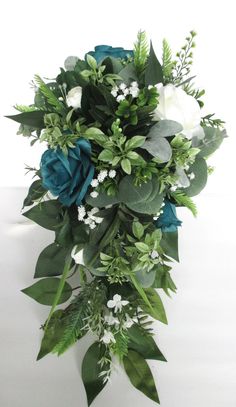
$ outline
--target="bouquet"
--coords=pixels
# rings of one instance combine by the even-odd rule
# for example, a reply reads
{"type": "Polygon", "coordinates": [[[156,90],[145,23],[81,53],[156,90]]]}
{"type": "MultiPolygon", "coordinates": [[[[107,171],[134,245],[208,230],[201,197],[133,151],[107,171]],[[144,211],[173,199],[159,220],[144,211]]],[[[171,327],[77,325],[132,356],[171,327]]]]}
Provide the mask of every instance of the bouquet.
{"type": "Polygon", "coordinates": [[[44,143],[45,149],[38,169],[27,167],[34,179],[23,204],[25,217],[55,233],[55,240],[39,254],[34,276],[37,282],[21,291],[41,304],[51,307],[47,320],[42,326],[43,335],[37,361],[50,353],[61,355],[85,335],[90,334],[94,341],[85,354],[82,365],[82,376],[89,406],[109,380],[114,365],[120,363],[124,368],[133,386],[159,404],[159,398],[148,360],[167,361],[154,340],[152,324],[155,319],[167,325],[167,318],[159,292],[163,290],[168,295],[177,290],[171,275],[172,262],[179,260],[178,249],[178,227],[182,226],[176,212],[176,207],[186,207],[196,216],[197,210],[192,198],[204,188],[212,168],[208,166],[206,160],[220,145],[226,134],[222,120],[215,118],[213,114],[201,115],[203,90],[196,89],[190,72],[193,56],[195,32],[191,31],[180,51],[173,57],[168,41],[163,41],[161,62],[157,59],[152,44],[147,41],[145,32],[140,31],[132,51],[99,44],[82,59],[72,56],[67,58],[57,77],[46,81],[36,74],[33,83],[35,94],[34,101],[30,106],[16,105],[19,114],[8,117],[20,123],[19,133],[31,140],[31,146],[37,142],[44,143]]]}

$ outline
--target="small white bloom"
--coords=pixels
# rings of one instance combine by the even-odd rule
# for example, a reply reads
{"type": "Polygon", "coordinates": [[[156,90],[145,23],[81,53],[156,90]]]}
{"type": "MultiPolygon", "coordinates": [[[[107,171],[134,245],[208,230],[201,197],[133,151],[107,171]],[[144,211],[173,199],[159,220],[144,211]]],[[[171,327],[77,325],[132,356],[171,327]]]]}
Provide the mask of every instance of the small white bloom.
{"type": "Polygon", "coordinates": [[[83,249],[78,251],[79,252],[75,252],[77,251],[77,246],[74,246],[71,253],[71,256],[74,260],[76,264],[79,264],[84,265],[83,254],[83,249]]]}
{"type": "Polygon", "coordinates": [[[126,96],[130,93],[129,88],[127,88],[123,90],[123,94],[126,96]]]}
{"type": "Polygon", "coordinates": [[[116,170],[110,170],[108,174],[108,175],[110,178],[114,178],[116,175],[116,170]]]}
{"type": "Polygon", "coordinates": [[[99,340],[105,344],[110,344],[111,342],[114,343],[116,342],[113,334],[111,334],[113,333],[107,330],[104,330],[104,332],[103,337],[99,340]]]}
{"type": "Polygon", "coordinates": [[[63,101],[64,100],[62,96],[58,98],[59,101],[63,101]]]}
{"type": "Polygon", "coordinates": [[[96,224],[93,220],[89,225],[89,228],[92,229],[96,228],[96,224]]]}
{"type": "Polygon", "coordinates": [[[119,294],[115,294],[113,297],[113,300],[109,300],[107,303],[107,307],[110,308],[114,308],[114,312],[118,312],[121,311],[122,307],[127,305],[129,302],[130,301],[122,300],[120,295],[119,294]]]}
{"type": "Polygon", "coordinates": [[[155,250],[154,250],[150,253],[150,257],[153,259],[155,259],[159,256],[157,251],[155,250]]]}
{"type": "Polygon", "coordinates": [[[164,119],[177,121],[179,123],[184,127],[182,132],[186,137],[191,138],[195,135],[200,135],[202,129],[200,125],[201,119],[201,114],[200,107],[196,99],[188,94],[182,89],[171,84],[164,86],[161,84],[156,85],[159,93],[159,102],[157,107],[154,113],[154,120],[160,120],[164,119]]]}
{"type": "Polygon", "coordinates": [[[117,325],[119,325],[119,321],[118,318],[114,317],[111,312],[110,314],[105,316],[104,319],[106,323],[110,326],[117,325]]]}
{"type": "Polygon", "coordinates": [[[177,190],[177,186],[175,185],[176,186],[172,186],[170,189],[170,191],[175,192],[177,190]]]}
{"type": "Polygon", "coordinates": [[[153,220],[157,220],[158,218],[158,216],[154,216],[153,219],[153,220]]]}
{"type": "Polygon", "coordinates": [[[97,178],[100,183],[104,181],[108,174],[108,171],[106,170],[101,170],[100,173],[99,173],[97,178]]]}
{"type": "Polygon", "coordinates": [[[131,87],[139,88],[138,87],[138,83],[136,81],[132,81],[134,82],[131,82],[131,87]]]}
{"type": "Polygon", "coordinates": [[[125,100],[125,96],[123,95],[118,95],[120,96],[117,96],[116,100],[118,101],[116,102],[120,102],[124,100],[125,100]]]}
{"type": "Polygon", "coordinates": [[[148,85],[148,90],[150,90],[155,86],[152,85],[148,85]]]}
{"type": "Polygon", "coordinates": [[[126,315],[126,320],[123,324],[123,328],[126,329],[127,329],[131,328],[134,323],[134,322],[131,317],[127,314],[126,315]]]}
{"type": "Polygon", "coordinates": [[[118,92],[114,90],[111,91],[112,96],[114,96],[116,98],[118,94],[118,92]]]}
{"type": "Polygon", "coordinates": [[[81,204],[78,208],[78,220],[81,221],[83,220],[86,214],[86,211],[84,206],[82,205],[81,204]]]}
{"type": "Polygon", "coordinates": [[[192,180],[195,178],[195,174],[193,172],[189,174],[189,179],[192,180]]]}
{"type": "Polygon", "coordinates": [[[72,88],[68,93],[66,99],[67,105],[70,107],[76,108],[80,108],[81,107],[82,89],[80,86],[79,86],[72,88]]]}
{"type": "Polygon", "coordinates": [[[93,198],[95,198],[100,194],[96,191],[92,191],[90,194],[90,196],[93,198]]]}
{"type": "Polygon", "coordinates": [[[93,179],[91,182],[91,186],[95,188],[99,185],[99,183],[98,179],[93,179]]]}
{"type": "Polygon", "coordinates": [[[127,85],[125,83],[121,83],[119,86],[119,88],[122,92],[123,91],[126,89],[127,85]]]}

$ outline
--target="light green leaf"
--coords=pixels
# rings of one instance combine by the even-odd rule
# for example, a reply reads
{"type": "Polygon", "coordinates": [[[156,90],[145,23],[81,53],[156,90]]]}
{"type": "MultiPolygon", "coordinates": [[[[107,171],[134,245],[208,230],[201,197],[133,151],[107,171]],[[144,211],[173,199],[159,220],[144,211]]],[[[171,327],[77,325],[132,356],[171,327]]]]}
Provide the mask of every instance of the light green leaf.
{"type": "Polygon", "coordinates": [[[146,295],[152,307],[151,311],[149,306],[148,308],[146,303],[142,303],[141,307],[144,311],[151,315],[154,319],[158,320],[163,323],[168,324],[166,315],[162,301],[159,295],[154,288],[148,288],[144,289],[146,295]]]}
{"type": "MultiPolygon", "coordinates": [[[[35,300],[40,303],[44,305],[52,305],[59,286],[61,280],[58,278],[45,278],[41,280],[33,284],[33,285],[22,290],[22,292],[35,300]]],[[[57,304],[65,303],[63,302],[67,301],[71,297],[72,293],[72,289],[70,285],[66,281],[57,304]]]]}
{"type": "Polygon", "coordinates": [[[124,367],[127,374],[133,386],[146,395],[147,397],[156,402],[159,403],[159,399],[156,388],[154,380],[150,369],[145,359],[140,354],[133,350],[129,350],[128,355],[124,357],[124,367]]]}
{"type": "Polygon", "coordinates": [[[134,221],[132,225],[132,231],[134,235],[137,239],[141,239],[144,233],[144,229],[143,225],[139,222],[138,221],[134,221]]]}
{"type": "Polygon", "coordinates": [[[89,66],[95,71],[97,68],[97,62],[95,58],[92,55],[88,54],[86,56],[86,60],[89,66]]]}
{"type": "Polygon", "coordinates": [[[147,139],[142,147],[144,149],[148,151],[152,156],[156,158],[162,163],[168,162],[171,158],[172,154],[172,150],[170,145],[168,141],[164,138],[149,138],[151,139],[147,139]]]}
{"type": "Polygon", "coordinates": [[[136,242],[135,245],[139,251],[145,253],[149,252],[149,250],[150,250],[148,245],[142,242],[136,242]]]}
{"type": "Polygon", "coordinates": [[[200,148],[200,152],[199,155],[204,158],[206,158],[215,152],[220,146],[225,137],[227,137],[226,130],[220,130],[219,128],[209,127],[204,127],[203,130],[204,128],[205,137],[201,140],[193,138],[193,146],[196,147],[200,148]]]}
{"type": "Polygon", "coordinates": [[[125,146],[126,150],[132,150],[140,147],[144,144],[145,140],[145,137],[143,136],[135,136],[133,137],[126,142],[125,146]]]}
{"type": "Polygon", "coordinates": [[[131,174],[131,164],[129,159],[127,158],[125,158],[121,160],[121,166],[123,170],[126,174],[131,174]]]}
{"type": "Polygon", "coordinates": [[[98,159],[104,162],[112,162],[113,158],[114,158],[113,155],[112,151],[106,149],[104,150],[99,154],[98,159]]]}
{"type": "Polygon", "coordinates": [[[147,288],[152,286],[155,280],[156,272],[154,269],[147,271],[146,269],[142,269],[135,272],[135,275],[138,282],[143,288],[147,288]]]}

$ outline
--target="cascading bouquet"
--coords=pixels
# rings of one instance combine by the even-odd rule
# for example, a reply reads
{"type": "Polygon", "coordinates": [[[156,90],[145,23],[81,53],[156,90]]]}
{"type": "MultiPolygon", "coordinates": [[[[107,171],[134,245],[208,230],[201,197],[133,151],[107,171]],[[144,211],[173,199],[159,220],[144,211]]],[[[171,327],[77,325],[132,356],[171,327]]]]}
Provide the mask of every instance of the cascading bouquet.
{"type": "Polygon", "coordinates": [[[157,289],[162,289],[168,295],[177,289],[170,275],[171,263],[178,260],[178,227],[181,223],[176,214],[176,207],[185,206],[196,216],[196,207],[191,198],[204,188],[210,168],[205,159],[218,148],[226,135],[222,122],[211,114],[201,118],[203,90],[195,89],[190,72],[195,34],[192,30],[180,52],[173,58],[167,40],[163,41],[162,64],[158,61],[151,42],[149,47],[145,32],[139,32],[133,51],[102,45],[95,47],[95,51],[88,52],[83,60],[73,56],[66,59],[65,66],[54,80],[47,83],[36,74],[33,84],[35,92],[34,103],[29,106],[15,105],[20,114],[8,117],[20,123],[19,134],[32,138],[31,145],[38,141],[45,143],[46,149],[42,156],[39,169],[28,168],[36,177],[24,201],[24,207],[31,207],[22,214],[44,228],[55,232],[55,241],[44,249],[38,259],[34,276],[38,281],[21,291],[41,304],[52,306],[48,317],[42,328],[44,334],[37,360],[51,352],[60,355],[87,333],[93,334],[94,342],[86,352],[82,365],[82,375],[89,406],[110,378],[113,365],[119,361],[123,366],[132,384],[149,398],[159,403],[158,393],[147,360],[166,361],[153,338],[152,319],[167,324],[166,314],[157,289]],[[57,305],[67,302],[63,309],[57,305]]]}

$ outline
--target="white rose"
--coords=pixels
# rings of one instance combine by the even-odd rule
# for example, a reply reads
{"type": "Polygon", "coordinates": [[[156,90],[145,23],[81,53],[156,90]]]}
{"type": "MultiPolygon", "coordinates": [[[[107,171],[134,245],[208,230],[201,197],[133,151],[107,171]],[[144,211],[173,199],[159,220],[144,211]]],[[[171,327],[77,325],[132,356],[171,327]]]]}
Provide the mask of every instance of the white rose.
{"type": "Polygon", "coordinates": [[[81,107],[82,89],[80,86],[79,86],[72,88],[68,93],[66,99],[67,105],[70,107],[76,108],[80,108],[81,107]]]}
{"type": "Polygon", "coordinates": [[[76,253],[77,247],[78,246],[74,246],[74,247],[71,253],[71,256],[74,260],[76,264],[79,264],[84,265],[83,254],[83,249],[77,252],[76,253]]]}
{"type": "Polygon", "coordinates": [[[164,119],[169,120],[173,120],[179,123],[184,127],[182,132],[186,137],[191,138],[195,136],[202,138],[204,134],[203,130],[200,125],[201,118],[201,114],[200,107],[196,99],[188,94],[182,89],[171,84],[164,86],[162,84],[158,84],[157,87],[159,95],[159,103],[154,113],[154,119],[160,120],[164,119]]]}

